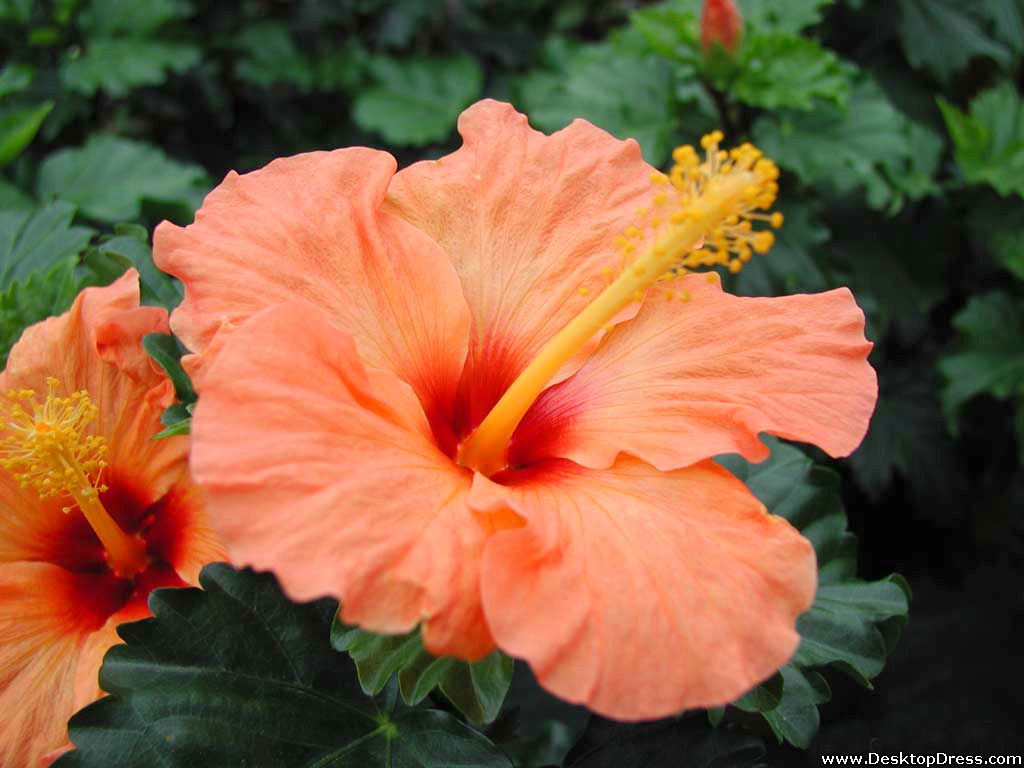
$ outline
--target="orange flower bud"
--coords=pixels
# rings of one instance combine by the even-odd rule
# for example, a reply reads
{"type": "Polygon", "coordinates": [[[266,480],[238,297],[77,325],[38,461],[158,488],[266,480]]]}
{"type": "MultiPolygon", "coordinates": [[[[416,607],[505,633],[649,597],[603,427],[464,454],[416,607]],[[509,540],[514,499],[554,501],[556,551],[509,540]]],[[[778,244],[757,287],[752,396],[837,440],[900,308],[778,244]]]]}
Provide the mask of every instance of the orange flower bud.
{"type": "Polygon", "coordinates": [[[716,43],[729,52],[735,54],[740,47],[743,29],[741,15],[733,0],[704,0],[701,15],[701,44],[705,52],[709,52],[716,43]]]}

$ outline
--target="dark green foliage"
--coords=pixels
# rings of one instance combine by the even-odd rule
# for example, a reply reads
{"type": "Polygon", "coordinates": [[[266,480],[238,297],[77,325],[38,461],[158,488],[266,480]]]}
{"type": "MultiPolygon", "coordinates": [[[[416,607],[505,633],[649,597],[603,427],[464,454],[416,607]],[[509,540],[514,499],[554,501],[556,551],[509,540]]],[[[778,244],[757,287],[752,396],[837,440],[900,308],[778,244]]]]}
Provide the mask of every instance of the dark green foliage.
{"type": "Polygon", "coordinates": [[[217,766],[240,765],[280,768],[343,766],[407,768],[512,768],[511,762],[482,735],[441,710],[397,708],[393,700],[368,698],[359,686],[353,664],[330,648],[329,631],[336,604],[326,600],[299,605],[288,602],[271,575],[235,570],[221,563],[205,567],[198,589],[157,590],[148,601],[155,618],[121,626],[119,631],[126,644],[113,648],[105,658],[99,682],[110,695],[82,710],[70,721],[69,733],[77,749],[58,760],[59,768],[182,766],[217,766]]]}
{"type": "Polygon", "coordinates": [[[143,337],[143,347],[153,360],[163,369],[174,385],[176,401],[164,411],[160,419],[166,428],[155,435],[154,439],[190,433],[191,417],[197,398],[190,379],[188,375],[181,366],[181,357],[187,351],[175,337],[168,334],[152,333],[143,337]]]}
{"type": "Polygon", "coordinates": [[[1001,399],[1020,398],[1024,393],[1024,304],[1005,292],[994,292],[972,298],[964,309],[955,316],[953,322],[960,334],[959,342],[953,350],[939,361],[939,368],[946,380],[946,385],[941,393],[943,408],[952,424],[956,424],[956,414],[963,403],[983,392],[1001,399]]]}
{"type": "MultiPolygon", "coordinates": [[[[939,579],[953,578],[951,564],[1020,555],[1006,510],[1016,508],[1024,463],[1024,117],[1020,89],[1024,43],[1024,0],[737,0],[744,17],[744,41],[736,56],[703,53],[699,41],[700,0],[462,0],[219,1],[208,0],[0,0],[0,36],[6,55],[0,74],[0,348],[4,356],[26,326],[67,309],[83,286],[108,284],[132,266],[140,272],[143,302],[174,308],[183,287],[155,269],[149,233],[163,217],[186,224],[208,190],[229,170],[249,171],[278,156],[348,145],[370,145],[391,151],[402,165],[454,149],[458,112],[481,96],[510,100],[540,129],[554,132],[580,116],[623,138],[637,138],[649,163],[665,167],[673,147],[721,126],[731,142],[755,141],[782,166],[780,209],[787,217],[775,247],[725,283],[741,295],[779,295],[850,287],[867,317],[881,397],[865,442],[849,461],[836,462],[852,527],[863,534],[861,581],[834,474],[782,444],[760,467],[732,463],[776,514],[786,515],[814,541],[822,567],[818,602],[799,623],[804,642],[792,663],[727,709],[681,719],[621,728],[549,705],[522,667],[510,683],[510,660],[496,653],[476,666],[428,656],[416,635],[386,639],[335,625],[334,643],[355,658],[325,648],[328,609],[287,604],[266,580],[214,570],[213,584],[242,582],[252,600],[266,599],[215,648],[253,647],[274,634],[254,616],[295,620],[289,640],[318,648],[307,660],[323,678],[302,678],[359,708],[362,740],[336,764],[376,765],[389,748],[394,765],[462,764],[443,750],[460,748],[507,765],[466,722],[477,723],[519,768],[549,765],[753,765],[766,759],[754,731],[798,746],[810,743],[838,674],[869,686],[885,661],[907,606],[903,583],[883,575],[922,551],[939,579]]],[[[126,630],[133,645],[112,653],[106,674],[115,695],[80,714],[72,733],[90,746],[61,765],[120,765],[125,753],[149,766],[156,761],[123,748],[148,723],[162,723],[148,734],[224,742],[179,764],[239,764],[240,750],[252,749],[254,765],[305,765],[305,752],[289,763],[239,724],[278,721],[227,696],[227,730],[191,719],[146,721],[162,703],[146,685],[162,686],[174,653],[153,628],[175,623],[169,605],[208,619],[230,590],[218,585],[210,595],[160,593],[158,620],[126,630]],[[168,654],[136,677],[127,664],[145,649],[168,654]],[[118,737],[111,724],[119,717],[132,725],[118,737]]],[[[181,346],[169,335],[146,342],[152,356],[174,377],[179,400],[164,414],[165,435],[187,433],[195,396],[180,366],[181,346]]],[[[295,729],[324,727],[327,742],[348,734],[331,702],[321,701],[323,718],[295,723],[295,729]]]]}
{"type": "Polygon", "coordinates": [[[778,676],[759,686],[735,704],[738,709],[762,714],[779,740],[785,740],[799,747],[807,747],[818,729],[819,717],[817,706],[830,698],[829,686],[815,669],[831,667],[841,671],[868,688],[871,679],[879,674],[907,616],[909,589],[899,575],[871,583],[856,577],[856,539],[847,531],[837,476],[829,470],[814,465],[801,451],[772,439],[772,456],[763,463],[752,465],[732,456],[719,460],[744,481],[772,513],[785,517],[813,543],[818,558],[819,586],[813,607],[797,621],[802,642],[793,660],[781,670],[781,680],[778,676]]]}
{"type": "Polygon", "coordinates": [[[76,204],[85,216],[99,221],[111,223],[138,218],[143,201],[148,200],[179,205],[189,213],[197,206],[206,188],[206,176],[200,167],[171,160],[159,149],[143,143],[97,133],[82,147],[62,150],[49,156],[39,169],[36,192],[41,201],[59,198],[76,204]]]}
{"type": "Polygon", "coordinates": [[[956,160],[968,183],[987,183],[1003,195],[1024,194],[1024,110],[1019,93],[1011,82],[1005,81],[998,86],[981,94],[971,101],[969,114],[964,114],[947,102],[939,100],[953,142],[956,160]]]}
{"type": "Polygon", "coordinates": [[[751,768],[764,765],[764,747],[760,739],[728,726],[710,730],[703,717],[691,715],[682,718],[635,725],[623,725],[595,717],[566,759],[565,768],[621,768],[625,766],[642,766],[649,768],[751,768]]]}
{"type": "Polygon", "coordinates": [[[355,662],[363,690],[372,696],[380,693],[396,674],[402,697],[406,704],[417,705],[437,688],[470,720],[477,724],[490,723],[497,717],[511,683],[513,668],[512,660],[498,650],[478,662],[470,664],[457,659],[432,657],[423,647],[418,630],[402,636],[382,636],[344,625],[336,618],[331,631],[331,643],[336,650],[347,652],[355,662]]]}

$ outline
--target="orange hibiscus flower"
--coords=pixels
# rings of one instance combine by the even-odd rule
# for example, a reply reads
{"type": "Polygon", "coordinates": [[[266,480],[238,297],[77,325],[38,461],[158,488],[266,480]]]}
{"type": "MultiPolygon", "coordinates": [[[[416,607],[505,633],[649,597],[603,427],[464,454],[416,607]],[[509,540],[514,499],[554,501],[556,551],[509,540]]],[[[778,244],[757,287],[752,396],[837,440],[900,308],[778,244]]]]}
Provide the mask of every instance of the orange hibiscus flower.
{"type": "Polygon", "coordinates": [[[138,275],[133,270],[110,286],[83,290],[69,312],[28,328],[10,353],[7,368],[0,377],[4,416],[0,459],[0,767],[35,766],[45,754],[67,742],[66,723],[72,712],[101,695],[96,677],[105,651],[118,641],[116,625],[147,616],[146,598],[153,588],[197,583],[198,571],[205,562],[224,558],[187,471],[187,438],[151,439],[161,429],[160,412],[174,400],[173,385],[141,349],[141,338],[149,332],[167,332],[167,312],[160,308],[139,306],[138,275]]]}
{"type": "Polygon", "coordinates": [[[154,238],[157,264],[186,283],[186,299],[172,316],[172,327],[197,354],[190,362],[201,395],[193,423],[192,473],[207,492],[214,522],[239,561],[275,570],[292,597],[339,596],[344,620],[380,632],[402,632],[421,624],[425,646],[435,654],[477,659],[497,647],[530,663],[543,686],[567,699],[620,719],[648,718],[731,701],[783,664],[799,644],[794,619],[812,603],[816,582],[814,550],[786,521],[769,515],[741,482],[709,459],[733,451],[757,461],[767,456],[759,431],[815,443],[836,456],[853,451],[864,434],[877,394],[860,312],[847,290],[777,299],[736,298],[722,293],[716,276],[689,274],[702,264],[733,268],[771,245],[777,168],[750,145],[725,153],[717,133],[705,137],[706,159],[682,147],[668,177],[644,163],[634,141],[619,141],[582,120],[549,137],[537,132],[508,105],[486,100],[465,111],[458,124],[465,143],[454,154],[395,173],[395,159],[382,152],[357,147],[285,158],[244,176],[229,174],[186,229],[163,223],[154,238]]]}

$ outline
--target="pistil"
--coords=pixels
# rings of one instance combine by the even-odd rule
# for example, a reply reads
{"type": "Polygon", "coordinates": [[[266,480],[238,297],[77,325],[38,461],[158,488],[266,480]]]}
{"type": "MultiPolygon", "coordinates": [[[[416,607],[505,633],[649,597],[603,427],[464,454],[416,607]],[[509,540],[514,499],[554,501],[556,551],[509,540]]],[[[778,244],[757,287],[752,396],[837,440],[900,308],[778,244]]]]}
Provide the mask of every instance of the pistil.
{"type": "MultiPolygon", "coordinates": [[[[23,488],[34,488],[41,498],[64,498],[74,502],[98,537],[105,550],[111,568],[120,578],[130,578],[147,566],[145,543],[122,530],[102,504],[99,494],[106,489],[99,480],[105,465],[106,444],[102,437],[86,433],[98,414],[98,410],[84,390],[63,398],[58,394],[59,382],[50,377],[46,399],[40,404],[33,389],[7,391],[6,429],[10,434],[0,441],[0,466],[11,472],[23,488]]],[[[73,507],[67,506],[63,510],[69,514],[73,507]]]]}
{"type": "Polygon", "coordinates": [[[537,356],[524,369],[468,439],[459,446],[457,462],[489,476],[506,468],[508,448],[512,435],[531,406],[559,369],[632,302],[641,301],[655,283],[671,280],[702,267],[723,266],[736,273],[754,252],[767,252],[774,240],[770,230],[754,230],[752,221],[762,221],[778,227],[782,215],[755,212],[769,209],[777,193],[778,168],[751,145],[744,145],[729,153],[719,150],[720,132],[713,132],[701,140],[707,156],[702,162],[691,147],[678,148],[674,154],[676,163],[669,175],[655,174],[652,180],[657,188],[653,208],[639,212],[641,226],[630,225],[619,240],[620,256],[619,273],[604,290],[543,347],[537,356]]]}

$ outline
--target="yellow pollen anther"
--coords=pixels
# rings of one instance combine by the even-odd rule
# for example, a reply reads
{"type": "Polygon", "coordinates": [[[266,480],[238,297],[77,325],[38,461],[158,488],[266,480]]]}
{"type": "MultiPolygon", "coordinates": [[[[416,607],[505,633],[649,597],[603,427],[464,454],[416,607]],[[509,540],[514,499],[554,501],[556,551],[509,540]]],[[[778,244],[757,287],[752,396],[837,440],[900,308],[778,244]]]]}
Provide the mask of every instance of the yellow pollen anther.
{"type": "Polygon", "coordinates": [[[584,296],[585,296],[589,295],[590,291],[589,287],[583,286],[578,289],[578,291],[579,295],[584,296]]]}
{"type": "MultiPolygon", "coordinates": [[[[754,253],[765,253],[774,243],[774,235],[766,229],[754,229],[755,222],[776,227],[782,224],[782,214],[769,212],[778,192],[779,171],[777,165],[748,143],[727,152],[719,147],[724,134],[715,130],[701,138],[704,159],[692,146],[677,147],[672,156],[675,164],[668,175],[652,174],[653,204],[659,209],[656,217],[627,226],[615,243],[621,261],[617,275],[594,299],[541,349],[475,430],[459,447],[457,461],[488,476],[505,468],[509,441],[524,415],[558,370],[602,329],[610,330],[615,316],[631,302],[641,301],[655,282],[674,279],[693,271],[721,267],[737,273],[754,253]]],[[[637,211],[638,219],[646,220],[650,212],[647,208],[637,211]]],[[[689,301],[689,292],[680,291],[680,300],[689,301]]],[[[707,280],[715,283],[717,275],[710,271],[707,280]]],[[[667,291],[664,297],[671,299],[674,293],[667,291]]],[[[611,270],[601,270],[610,279],[611,270]]]]}
{"type": "MultiPolygon", "coordinates": [[[[47,392],[44,402],[37,401],[35,390],[9,390],[5,394],[3,431],[8,433],[0,442],[0,467],[10,472],[23,488],[33,488],[41,498],[66,498],[75,502],[103,544],[112,568],[120,577],[131,577],[146,565],[145,545],[137,538],[124,533],[102,505],[98,494],[106,489],[99,479],[106,465],[107,446],[103,437],[88,433],[99,413],[85,390],[66,396],[59,396],[60,381],[52,377],[47,379],[47,392]]],[[[70,513],[71,506],[63,508],[70,513]]]]}

